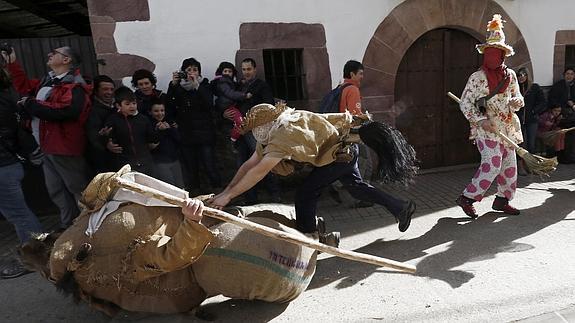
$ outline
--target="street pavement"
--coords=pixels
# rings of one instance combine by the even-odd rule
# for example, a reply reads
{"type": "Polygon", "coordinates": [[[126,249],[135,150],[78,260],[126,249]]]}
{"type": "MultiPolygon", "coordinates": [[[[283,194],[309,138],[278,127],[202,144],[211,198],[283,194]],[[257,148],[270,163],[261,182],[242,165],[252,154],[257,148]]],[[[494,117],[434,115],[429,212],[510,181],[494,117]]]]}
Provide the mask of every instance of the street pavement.
{"type": "MultiPolygon", "coordinates": [[[[532,176],[520,177],[516,198],[512,204],[523,211],[520,216],[507,216],[490,210],[494,191],[476,206],[480,217],[474,221],[466,217],[453,203],[475,171],[472,167],[420,174],[409,188],[394,185],[384,186],[385,190],[397,196],[415,200],[418,208],[408,232],[400,233],[392,216],[383,207],[353,208],[354,200],[342,190],[344,201],[340,206],[326,196],[319,203],[319,214],[325,218],[329,230],[341,231],[343,238],[340,247],[417,265],[417,274],[408,274],[320,254],[315,275],[307,291],[290,304],[270,304],[262,302],[233,300],[221,296],[208,299],[196,313],[176,315],[148,315],[123,312],[114,318],[109,318],[82,305],[76,305],[57,293],[54,287],[35,274],[9,280],[0,280],[0,322],[98,322],[121,321],[154,322],[203,322],[202,318],[222,322],[294,322],[317,321],[352,322],[508,322],[513,321],[536,322],[575,322],[575,165],[561,165],[551,178],[532,176]]],[[[6,255],[16,238],[6,222],[2,222],[0,232],[1,254],[6,255]]],[[[57,217],[41,217],[46,227],[56,225],[57,217]]]]}

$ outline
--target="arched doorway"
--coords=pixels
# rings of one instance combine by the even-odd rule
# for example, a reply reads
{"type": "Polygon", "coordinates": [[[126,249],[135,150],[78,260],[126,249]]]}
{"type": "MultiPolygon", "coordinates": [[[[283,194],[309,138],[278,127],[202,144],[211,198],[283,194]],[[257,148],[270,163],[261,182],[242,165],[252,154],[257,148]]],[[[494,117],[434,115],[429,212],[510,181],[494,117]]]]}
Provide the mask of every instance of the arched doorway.
{"type": "Polygon", "coordinates": [[[474,48],[479,41],[468,33],[454,29],[442,28],[426,32],[411,45],[402,59],[395,78],[395,106],[398,114],[395,120],[396,126],[416,149],[422,168],[428,168],[469,163],[478,161],[478,152],[468,139],[469,131],[469,124],[455,103],[446,96],[447,90],[460,95],[470,74],[477,70],[481,63],[481,57],[474,48]]]}

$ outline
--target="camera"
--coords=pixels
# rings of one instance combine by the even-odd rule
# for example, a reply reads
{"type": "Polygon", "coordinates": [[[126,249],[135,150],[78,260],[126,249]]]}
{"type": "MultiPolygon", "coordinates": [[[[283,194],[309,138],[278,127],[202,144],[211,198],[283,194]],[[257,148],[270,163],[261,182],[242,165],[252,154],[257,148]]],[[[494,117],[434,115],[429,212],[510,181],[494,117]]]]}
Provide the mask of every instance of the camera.
{"type": "Polygon", "coordinates": [[[12,45],[10,43],[4,42],[5,43],[0,43],[0,51],[5,51],[9,56],[12,52],[12,45]]]}
{"type": "Polygon", "coordinates": [[[178,77],[182,80],[187,80],[187,76],[188,74],[184,71],[179,71],[177,72],[178,77]]]}

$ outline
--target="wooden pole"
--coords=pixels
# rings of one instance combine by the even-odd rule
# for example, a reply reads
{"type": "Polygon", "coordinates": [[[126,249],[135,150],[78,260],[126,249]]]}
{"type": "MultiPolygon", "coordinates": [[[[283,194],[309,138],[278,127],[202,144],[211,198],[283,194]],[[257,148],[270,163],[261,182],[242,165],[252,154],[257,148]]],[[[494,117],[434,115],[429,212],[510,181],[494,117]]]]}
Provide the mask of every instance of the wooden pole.
{"type": "MultiPolygon", "coordinates": [[[[204,207],[204,215],[237,225],[245,229],[251,230],[266,236],[304,246],[333,255],[351,260],[392,268],[403,272],[416,273],[416,267],[412,265],[371,255],[341,249],[329,246],[315,241],[311,239],[302,237],[286,232],[284,232],[271,228],[234,216],[223,211],[208,207],[204,207]]],[[[134,191],[148,197],[154,198],[171,204],[183,207],[186,203],[184,199],[174,196],[144,185],[139,184],[120,177],[114,179],[117,186],[134,191]]]]}

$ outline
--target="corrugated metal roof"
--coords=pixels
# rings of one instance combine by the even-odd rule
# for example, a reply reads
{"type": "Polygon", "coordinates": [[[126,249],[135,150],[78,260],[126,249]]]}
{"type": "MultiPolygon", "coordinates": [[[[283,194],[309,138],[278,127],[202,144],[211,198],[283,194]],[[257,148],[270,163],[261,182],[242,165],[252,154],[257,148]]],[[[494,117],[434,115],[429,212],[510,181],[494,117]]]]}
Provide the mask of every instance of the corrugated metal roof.
{"type": "Polygon", "coordinates": [[[91,33],[86,0],[0,0],[0,38],[50,37],[68,36],[72,35],[89,36],[91,33]]]}

